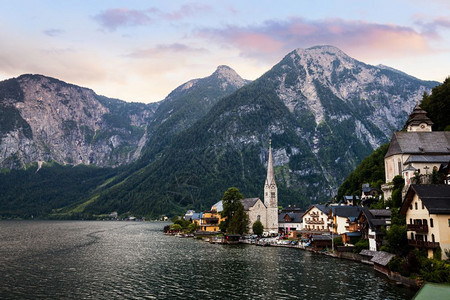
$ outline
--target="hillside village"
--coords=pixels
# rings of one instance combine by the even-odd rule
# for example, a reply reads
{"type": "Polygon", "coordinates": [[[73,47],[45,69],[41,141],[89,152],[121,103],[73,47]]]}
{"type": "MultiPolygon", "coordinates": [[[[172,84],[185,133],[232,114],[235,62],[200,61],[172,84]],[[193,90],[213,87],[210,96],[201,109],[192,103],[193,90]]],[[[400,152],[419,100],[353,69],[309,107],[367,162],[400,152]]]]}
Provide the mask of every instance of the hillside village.
{"type": "MultiPolygon", "coordinates": [[[[249,218],[249,234],[254,234],[252,225],[260,220],[264,227],[263,237],[250,236],[250,243],[285,245],[290,245],[321,252],[326,251],[338,256],[355,259],[351,254],[359,255],[358,259],[374,264],[376,269],[391,277],[399,273],[408,276],[408,272],[402,269],[402,265],[408,265],[408,259],[401,259],[402,255],[408,254],[410,248],[430,259],[450,260],[450,131],[432,131],[433,122],[427,117],[427,113],[417,104],[406,123],[406,130],[394,133],[384,159],[385,167],[385,182],[380,190],[367,184],[362,184],[360,196],[345,196],[335,203],[313,204],[306,211],[294,206],[279,209],[276,228],[268,222],[271,212],[269,208],[274,206],[278,198],[273,169],[272,150],[269,145],[269,156],[267,170],[267,177],[264,187],[264,201],[258,198],[248,198],[240,200],[249,218]],[[401,196],[401,202],[396,209],[392,198],[401,196]],[[406,227],[404,232],[400,231],[401,236],[393,234],[400,226],[406,227]],[[385,207],[390,204],[395,207],[385,207]]],[[[219,224],[224,220],[222,213],[224,204],[220,200],[209,211],[197,212],[189,209],[183,219],[197,225],[195,235],[200,236],[216,235],[221,233],[219,224]]],[[[445,282],[450,278],[440,278],[445,282]]]]}

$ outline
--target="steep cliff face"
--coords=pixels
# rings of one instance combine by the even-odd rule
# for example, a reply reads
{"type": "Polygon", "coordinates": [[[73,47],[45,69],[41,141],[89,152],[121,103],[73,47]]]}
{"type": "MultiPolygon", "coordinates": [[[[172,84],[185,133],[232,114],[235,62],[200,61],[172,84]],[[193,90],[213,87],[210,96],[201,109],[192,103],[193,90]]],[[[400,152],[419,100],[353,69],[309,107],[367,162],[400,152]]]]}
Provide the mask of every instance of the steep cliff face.
{"type": "Polygon", "coordinates": [[[146,139],[146,127],[153,115],[157,105],[133,104],[96,95],[92,90],[65,83],[55,79],[38,75],[23,75],[15,79],[11,79],[0,83],[0,109],[2,117],[0,135],[0,166],[8,168],[20,168],[34,162],[47,161],[55,161],[62,164],[93,164],[99,166],[116,166],[130,162],[137,158],[133,154],[140,150],[139,142],[146,139]]]}

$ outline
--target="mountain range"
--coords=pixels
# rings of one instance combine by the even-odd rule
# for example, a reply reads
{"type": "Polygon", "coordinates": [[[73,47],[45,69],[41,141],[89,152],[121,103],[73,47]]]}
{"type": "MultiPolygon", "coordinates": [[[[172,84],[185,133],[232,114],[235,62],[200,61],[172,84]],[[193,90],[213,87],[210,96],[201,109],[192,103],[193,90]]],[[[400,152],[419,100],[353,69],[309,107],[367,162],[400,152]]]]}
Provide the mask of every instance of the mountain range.
{"type": "Polygon", "coordinates": [[[31,167],[34,173],[39,166],[32,163],[53,161],[59,164],[116,167],[106,178],[99,179],[89,192],[82,193],[69,204],[53,205],[53,215],[68,216],[81,212],[88,216],[116,211],[120,213],[155,216],[166,213],[177,213],[186,208],[205,209],[220,198],[228,187],[236,185],[246,197],[262,197],[269,140],[272,140],[276,177],[281,205],[292,204],[305,206],[312,202],[328,200],[335,194],[338,186],[363,158],[389,139],[393,131],[401,128],[417,100],[439,83],[420,80],[397,70],[384,66],[374,66],[355,60],[333,46],[319,46],[306,49],[297,49],[288,54],[277,64],[259,78],[251,82],[243,79],[229,67],[219,66],[213,74],[205,78],[192,80],[178,87],[163,100],[152,104],[129,103],[96,95],[93,91],[39,75],[25,75],[0,83],[0,165],[5,168],[31,167]]]}

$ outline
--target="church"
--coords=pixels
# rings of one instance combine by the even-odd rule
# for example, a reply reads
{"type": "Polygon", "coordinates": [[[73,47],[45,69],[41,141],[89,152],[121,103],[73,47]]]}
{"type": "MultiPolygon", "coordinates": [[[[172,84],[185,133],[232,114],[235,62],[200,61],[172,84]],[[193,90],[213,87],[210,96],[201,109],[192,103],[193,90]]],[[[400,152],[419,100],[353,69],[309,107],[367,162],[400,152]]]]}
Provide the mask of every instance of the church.
{"type": "Polygon", "coordinates": [[[450,131],[432,131],[433,122],[427,117],[426,112],[417,104],[406,122],[406,131],[402,131],[394,132],[387,152],[384,158],[386,183],[381,186],[384,193],[384,199],[391,199],[393,186],[392,181],[395,176],[400,175],[405,179],[405,192],[417,173],[424,178],[431,176],[433,169],[437,171],[444,165],[450,162],[450,131]]]}
{"type": "MultiPolygon", "coordinates": [[[[273,157],[271,143],[269,141],[269,154],[267,168],[267,175],[264,186],[264,202],[259,198],[248,198],[240,200],[245,210],[249,217],[249,231],[252,232],[252,225],[258,220],[263,224],[265,233],[270,234],[278,234],[278,195],[277,186],[275,180],[273,162],[273,157]]],[[[220,201],[212,206],[211,211],[221,212],[223,208],[222,201],[220,201]]]]}

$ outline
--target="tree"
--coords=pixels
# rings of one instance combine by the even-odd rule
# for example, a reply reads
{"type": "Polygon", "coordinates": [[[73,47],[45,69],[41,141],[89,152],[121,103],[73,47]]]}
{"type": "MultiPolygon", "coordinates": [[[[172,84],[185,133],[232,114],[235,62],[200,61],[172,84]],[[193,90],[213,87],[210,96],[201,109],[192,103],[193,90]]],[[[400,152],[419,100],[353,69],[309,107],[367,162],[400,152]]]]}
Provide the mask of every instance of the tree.
{"type": "Polygon", "coordinates": [[[447,77],[442,84],[437,86],[432,89],[431,95],[425,94],[424,93],[422,101],[420,104],[421,108],[427,111],[427,116],[434,122],[433,129],[435,131],[450,130],[450,122],[448,117],[450,114],[450,77],[447,77]]]}
{"type": "Polygon", "coordinates": [[[404,180],[402,176],[400,175],[396,175],[393,179],[393,185],[394,185],[393,189],[392,196],[393,207],[400,207],[402,203],[402,190],[404,186],[404,180]]]}
{"type": "Polygon", "coordinates": [[[264,230],[264,227],[262,223],[260,223],[262,222],[258,220],[254,222],[252,226],[253,233],[260,236],[260,234],[261,236],[264,230]]]}
{"type": "Polygon", "coordinates": [[[234,214],[231,220],[227,229],[227,233],[230,234],[239,234],[241,235],[247,232],[248,232],[248,225],[249,221],[248,214],[245,212],[244,207],[241,203],[238,204],[240,204],[234,214]]]}
{"type": "Polygon", "coordinates": [[[172,224],[170,227],[171,230],[176,231],[181,231],[182,229],[181,225],[177,224],[172,224]]]}
{"type": "Polygon", "coordinates": [[[389,230],[387,232],[386,237],[388,244],[388,250],[389,252],[394,254],[403,256],[408,253],[409,249],[407,237],[407,234],[406,225],[403,225],[393,224],[389,230]]]}
{"type": "Polygon", "coordinates": [[[224,194],[222,198],[223,210],[221,213],[222,218],[226,219],[220,223],[219,227],[222,232],[227,232],[227,230],[228,226],[239,206],[239,204],[242,205],[240,201],[240,200],[244,198],[237,188],[233,187],[230,187],[224,194]]]}
{"type": "Polygon", "coordinates": [[[195,223],[190,223],[187,228],[188,232],[194,232],[198,230],[199,229],[199,225],[198,224],[194,222],[195,223]]]}

